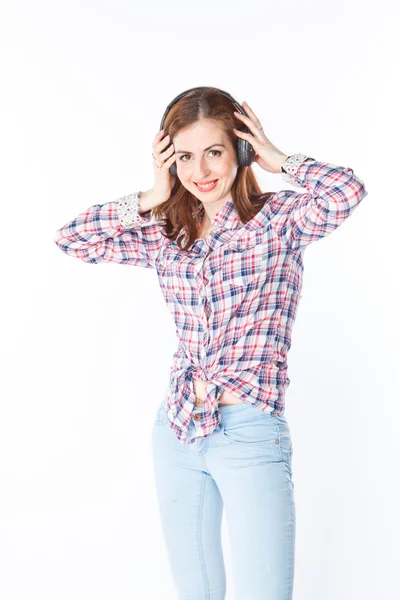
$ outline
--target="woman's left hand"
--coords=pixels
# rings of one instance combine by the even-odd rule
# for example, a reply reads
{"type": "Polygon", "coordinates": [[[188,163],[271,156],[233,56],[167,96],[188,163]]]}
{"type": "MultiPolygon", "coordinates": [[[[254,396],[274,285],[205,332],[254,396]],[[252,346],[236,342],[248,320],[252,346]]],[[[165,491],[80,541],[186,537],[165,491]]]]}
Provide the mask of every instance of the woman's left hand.
{"type": "Polygon", "coordinates": [[[251,133],[245,133],[234,128],[233,130],[237,136],[249,142],[256,153],[254,161],[258,164],[265,170],[272,173],[280,173],[282,164],[289,157],[272,144],[272,143],[266,136],[262,130],[262,126],[259,120],[246,102],[242,102],[242,106],[248,116],[243,115],[235,111],[235,116],[245,124],[249,129],[251,133]]]}

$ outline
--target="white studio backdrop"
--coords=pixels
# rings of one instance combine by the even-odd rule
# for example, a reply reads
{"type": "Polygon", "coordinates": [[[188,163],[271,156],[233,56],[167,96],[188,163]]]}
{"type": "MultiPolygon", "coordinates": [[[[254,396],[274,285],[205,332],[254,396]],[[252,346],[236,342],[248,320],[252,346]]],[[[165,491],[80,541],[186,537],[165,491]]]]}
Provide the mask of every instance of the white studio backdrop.
{"type": "MultiPolygon", "coordinates": [[[[296,513],[295,600],[371,600],[398,595],[400,414],[399,353],[398,168],[398,5],[393,2],[258,2],[145,3],[72,0],[65,2],[2,2],[0,12],[1,74],[1,166],[2,234],[0,480],[0,597],[4,600],[112,600],[176,598],[158,516],[152,467],[150,437],[155,414],[168,380],[170,361],[177,344],[175,328],[160,291],[155,271],[114,264],[86,264],[63,254],[53,242],[54,231],[90,206],[153,186],[152,143],[167,104],[182,91],[200,85],[214,85],[249,103],[273,143],[287,154],[300,152],[326,162],[351,167],[365,184],[369,194],[340,229],[306,249],[303,289],[288,359],[290,383],[286,398],[286,414],[292,433],[296,513]]],[[[264,192],[291,187],[280,177],[253,167],[264,192]]],[[[227,522],[223,518],[223,536],[228,582],[227,600],[234,600],[227,522]]]]}

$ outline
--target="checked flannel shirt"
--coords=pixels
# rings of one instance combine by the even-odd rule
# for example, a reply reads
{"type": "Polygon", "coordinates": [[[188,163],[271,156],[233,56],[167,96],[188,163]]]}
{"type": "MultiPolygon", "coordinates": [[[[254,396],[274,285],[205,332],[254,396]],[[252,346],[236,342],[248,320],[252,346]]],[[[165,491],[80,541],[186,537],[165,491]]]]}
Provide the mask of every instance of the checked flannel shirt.
{"type": "Polygon", "coordinates": [[[287,372],[287,355],[291,345],[291,335],[302,287],[304,249],[311,243],[327,236],[343,223],[367,194],[364,184],[351,169],[319,161],[301,154],[294,154],[285,161],[283,179],[297,187],[306,188],[304,193],[290,190],[277,191],[266,201],[262,209],[245,225],[241,222],[231,200],[227,201],[213,219],[213,227],[205,239],[197,238],[188,252],[181,251],[176,244],[162,235],[161,222],[156,221],[150,211],[140,213],[140,191],[104,204],[95,204],[57,231],[54,240],[62,252],[90,263],[112,262],[155,269],[162,293],[175,322],[178,344],[172,360],[166,406],[169,425],[181,444],[189,444],[211,435],[222,419],[217,404],[224,389],[260,410],[278,415],[284,410],[286,390],[290,382],[287,372]],[[188,431],[196,398],[194,383],[196,377],[207,381],[204,408],[196,425],[196,436],[189,437],[188,431]]]}

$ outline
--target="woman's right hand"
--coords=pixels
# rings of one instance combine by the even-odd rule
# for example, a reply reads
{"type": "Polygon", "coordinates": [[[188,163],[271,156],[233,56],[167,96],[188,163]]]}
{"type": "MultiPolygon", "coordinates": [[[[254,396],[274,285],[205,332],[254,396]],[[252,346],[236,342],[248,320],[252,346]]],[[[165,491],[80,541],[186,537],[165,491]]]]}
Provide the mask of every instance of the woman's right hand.
{"type": "Polygon", "coordinates": [[[169,199],[173,188],[176,182],[176,176],[172,176],[169,171],[170,167],[176,159],[174,147],[172,143],[166,151],[166,149],[170,142],[170,136],[168,135],[164,137],[164,130],[158,132],[153,141],[153,154],[154,184],[152,190],[154,193],[154,197],[160,198],[160,204],[169,199]]]}

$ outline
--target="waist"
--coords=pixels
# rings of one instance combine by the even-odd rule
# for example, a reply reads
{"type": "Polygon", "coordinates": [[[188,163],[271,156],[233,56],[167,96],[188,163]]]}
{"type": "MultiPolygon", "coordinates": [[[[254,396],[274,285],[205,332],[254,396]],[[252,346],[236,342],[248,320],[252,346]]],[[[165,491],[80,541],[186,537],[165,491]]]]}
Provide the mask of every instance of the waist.
{"type": "MultiPolygon", "coordinates": [[[[196,393],[196,400],[195,407],[203,407],[204,403],[205,393],[205,387],[207,382],[200,379],[195,379],[194,382],[196,393]]],[[[229,405],[233,404],[242,403],[242,400],[236,396],[235,396],[226,390],[224,390],[218,402],[218,406],[223,405],[229,405]]]]}

